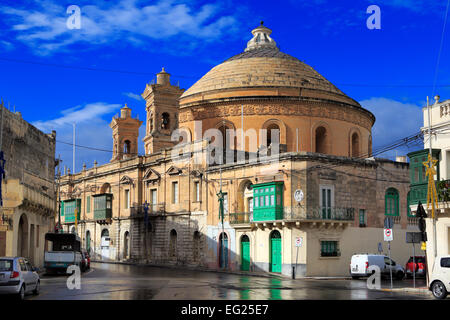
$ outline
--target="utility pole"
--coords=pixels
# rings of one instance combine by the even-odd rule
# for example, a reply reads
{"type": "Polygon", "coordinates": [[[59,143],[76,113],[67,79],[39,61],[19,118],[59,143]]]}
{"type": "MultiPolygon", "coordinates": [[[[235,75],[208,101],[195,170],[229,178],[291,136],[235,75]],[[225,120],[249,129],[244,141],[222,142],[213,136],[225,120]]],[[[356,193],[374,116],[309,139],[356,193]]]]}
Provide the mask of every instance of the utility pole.
{"type": "MultiPolygon", "coordinates": [[[[437,255],[437,248],[436,223],[435,208],[436,200],[436,193],[434,183],[434,174],[432,177],[431,173],[436,173],[430,171],[434,168],[434,164],[437,162],[432,160],[432,145],[431,122],[431,115],[429,102],[429,98],[427,95],[427,106],[428,120],[429,142],[429,168],[430,172],[429,179],[433,181],[433,186],[434,188],[430,190],[430,182],[429,184],[429,188],[428,192],[432,193],[431,198],[429,194],[427,198],[430,198],[432,207],[433,232],[433,249],[434,257],[438,256],[437,255]]],[[[427,210],[429,204],[427,202],[427,210]]]]}
{"type": "Polygon", "coordinates": [[[74,175],[75,173],[75,147],[76,149],[75,145],[76,139],[75,141],[76,128],[76,124],[74,121],[73,126],[73,167],[72,171],[74,175]]]}
{"type": "Polygon", "coordinates": [[[60,155],[58,156],[57,173],[57,182],[58,204],[58,233],[61,226],[61,204],[60,187],[60,181],[61,177],[60,164],[62,161],[60,155]]]}

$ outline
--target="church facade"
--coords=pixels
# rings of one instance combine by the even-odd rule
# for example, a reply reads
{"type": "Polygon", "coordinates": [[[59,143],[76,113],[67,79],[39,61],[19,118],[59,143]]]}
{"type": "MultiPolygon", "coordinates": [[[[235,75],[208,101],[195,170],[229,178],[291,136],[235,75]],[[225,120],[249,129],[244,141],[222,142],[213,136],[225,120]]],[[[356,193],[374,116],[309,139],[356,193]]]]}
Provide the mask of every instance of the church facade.
{"type": "Polygon", "coordinates": [[[118,117],[112,119],[113,157],[108,163],[61,177],[61,217],[65,231],[76,230],[94,259],[164,265],[181,265],[214,269],[272,272],[290,276],[295,268],[295,277],[347,275],[351,255],[360,252],[376,252],[383,241],[383,222],[386,215],[395,217],[395,239],[392,245],[393,259],[402,264],[409,256],[409,250],[404,243],[405,232],[417,228],[415,219],[408,216],[407,194],[409,189],[408,163],[373,158],[371,129],[376,118],[309,66],[297,59],[280,51],[271,36],[271,30],[262,24],[254,30],[245,50],[212,69],[186,91],[170,83],[170,74],[163,69],[157,76],[157,84],[147,84],[142,95],[146,102],[145,156],[137,156],[138,132],[142,122],[132,116],[132,110],[125,105],[118,117]]]}

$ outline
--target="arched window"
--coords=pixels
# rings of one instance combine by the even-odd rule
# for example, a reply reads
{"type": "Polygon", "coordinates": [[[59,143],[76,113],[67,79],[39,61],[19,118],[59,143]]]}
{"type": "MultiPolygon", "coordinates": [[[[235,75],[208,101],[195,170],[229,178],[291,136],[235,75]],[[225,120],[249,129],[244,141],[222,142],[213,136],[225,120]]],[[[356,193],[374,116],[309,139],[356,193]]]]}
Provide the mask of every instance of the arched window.
{"type": "Polygon", "coordinates": [[[407,194],[407,216],[410,217],[414,217],[414,216],[411,211],[410,206],[410,190],[407,194]]]}
{"type": "Polygon", "coordinates": [[[351,156],[354,157],[358,157],[360,152],[359,151],[359,136],[356,132],[352,134],[351,139],[351,149],[352,151],[351,156]]]}
{"type": "Polygon", "coordinates": [[[222,144],[223,152],[225,152],[225,150],[230,149],[230,139],[228,134],[227,133],[227,129],[230,129],[225,126],[220,126],[218,129],[220,132],[222,136],[222,144]]]}
{"type": "Polygon", "coordinates": [[[272,123],[274,124],[270,124],[267,128],[267,146],[268,148],[271,144],[276,142],[276,143],[280,144],[280,127],[276,124],[272,123]]]}
{"type": "Polygon", "coordinates": [[[390,216],[399,216],[399,195],[398,191],[394,188],[390,188],[386,190],[385,197],[385,215],[390,216]]]}
{"type": "Polygon", "coordinates": [[[123,153],[126,154],[130,154],[131,150],[130,152],[130,148],[131,144],[129,140],[125,140],[124,142],[124,146],[123,153]]]}
{"type": "Polygon", "coordinates": [[[317,153],[323,153],[323,154],[327,153],[327,132],[325,127],[321,126],[315,130],[315,149],[317,153]]]}
{"type": "Polygon", "coordinates": [[[169,129],[170,121],[170,117],[169,113],[165,112],[163,114],[162,112],[161,128],[164,129],[169,129]]]}
{"type": "Polygon", "coordinates": [[[169,249],[169,256],[172,257],[176,257],[177,253],[177,234],[176,230],[172,229],[170,232],[169,249]]]}

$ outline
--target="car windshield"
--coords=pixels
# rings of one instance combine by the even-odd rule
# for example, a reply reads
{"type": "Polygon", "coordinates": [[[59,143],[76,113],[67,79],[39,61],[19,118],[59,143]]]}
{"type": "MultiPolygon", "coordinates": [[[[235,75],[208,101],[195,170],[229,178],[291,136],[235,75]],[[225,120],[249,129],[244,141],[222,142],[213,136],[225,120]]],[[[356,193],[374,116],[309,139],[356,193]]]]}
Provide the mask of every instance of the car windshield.
{"type": "Polygon", "coordinates": [[[5,259],[0,259],[0,271],[12,271],[13,269],[13,260],[5,259]]]}

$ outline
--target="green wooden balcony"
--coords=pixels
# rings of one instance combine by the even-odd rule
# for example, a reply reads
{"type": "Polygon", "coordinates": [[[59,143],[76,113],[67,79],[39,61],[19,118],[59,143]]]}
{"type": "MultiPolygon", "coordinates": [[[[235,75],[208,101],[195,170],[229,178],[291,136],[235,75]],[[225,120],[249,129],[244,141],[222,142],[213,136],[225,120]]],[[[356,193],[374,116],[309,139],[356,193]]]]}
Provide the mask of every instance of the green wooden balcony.
{"type": "Polygon", "coordinates": [[[78,222],[80,220],[81,204],[81,199],[69,199],[71,200],[66,200],[61,202],[61,216],[64,217],[64,223],[74,223],[75,221],[75,212],[77,212],[77,218],[78,222]]]}
{"type": "Polygon", "coordinates": [[[100,194],[98,195],[93,195],[94,203],[94,220],[104,220],[112,218],[112,194],[100,194]]]}

